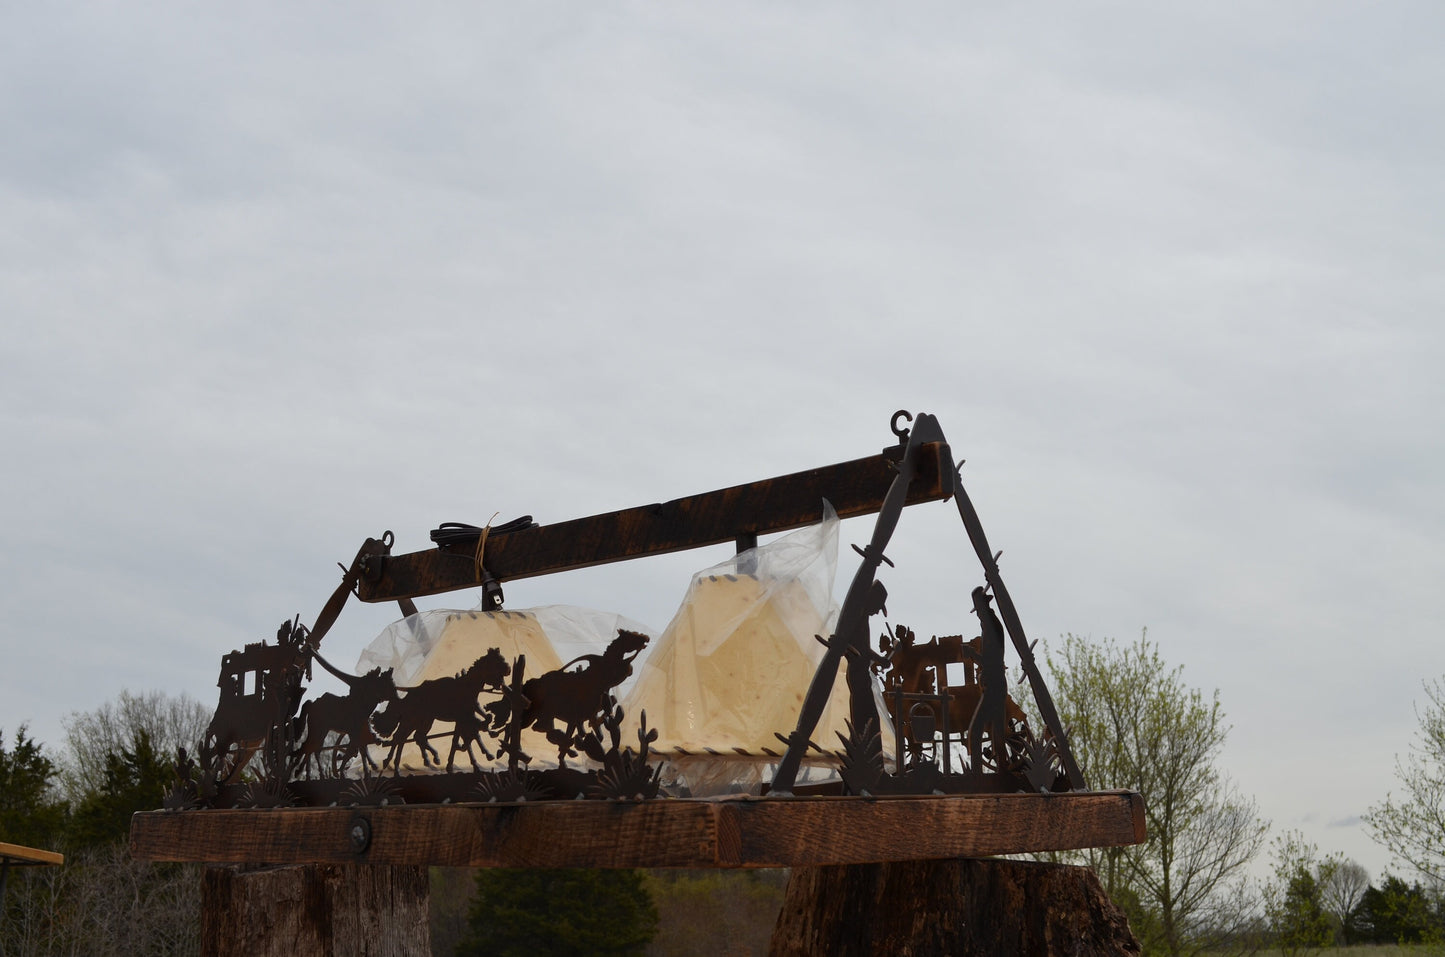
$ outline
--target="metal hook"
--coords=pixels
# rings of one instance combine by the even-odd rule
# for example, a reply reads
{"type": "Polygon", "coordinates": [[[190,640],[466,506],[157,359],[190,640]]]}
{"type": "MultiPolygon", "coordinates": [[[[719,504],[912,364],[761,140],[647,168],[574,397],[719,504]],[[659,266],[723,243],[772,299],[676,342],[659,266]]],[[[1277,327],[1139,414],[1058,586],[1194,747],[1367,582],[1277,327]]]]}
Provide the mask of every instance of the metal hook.
{"type": "Polygon", "coordinates": [[[911,413],[906,410],[898,410],[893,415],[890,421],[890,430],[899,440],[900,445],[906,444],[911,430],[906,428],[900,429],[898,423],[900,418],[910,422],[914,421],[911,413]]]}

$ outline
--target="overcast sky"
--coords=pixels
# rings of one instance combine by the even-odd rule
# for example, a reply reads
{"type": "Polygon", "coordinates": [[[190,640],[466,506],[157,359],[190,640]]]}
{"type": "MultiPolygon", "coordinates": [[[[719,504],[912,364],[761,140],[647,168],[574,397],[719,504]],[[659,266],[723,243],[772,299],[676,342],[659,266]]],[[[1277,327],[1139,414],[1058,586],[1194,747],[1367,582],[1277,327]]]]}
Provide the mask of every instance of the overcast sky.
{"type": "MultiPolygon", "coordinates": [[[[1445,243],[1445,76],[1438,5],[1076,3],[1033,12],[936,4],[481,4],[463,11],[351,5],[9,4],[0,13],[0,511],[0,723],[58,744],[64,717],[130,688],[189,693],[212,705],[219,657],[296,614],[312,621],[363,538],[394,529],[400,550],[423,549],[435,524],[531,514],[544,524],[876,453],[896,408],[935,412],[950,439],[1030,637],[1150,635],[1193,685],[1218,690],[1233,727],[1223,765],[1269,819],[1381,871],[1389,859],[1357,822],[1394,784],[1394,755],[1407,751],[1423,680],[1445,673],[1440,634],[1445,243]]],[[[925,635],[961,631],[978,570],[951,504],[910,509],[894,537],[889,612],[925,635]]],[[[727,548],[513,584],[508,606],[567,600],[666,625],[693,571],[725,558],[727,548]]],[[[394,606],[351,606],[326,641],[331,658],[348,662],[394,615],[394,606]]],[[[422,607],[470,607],[478,596],[460,592],[422,607]]],[[[848,522],[843,543],[866,541],[868,524],[848,522]]]]}

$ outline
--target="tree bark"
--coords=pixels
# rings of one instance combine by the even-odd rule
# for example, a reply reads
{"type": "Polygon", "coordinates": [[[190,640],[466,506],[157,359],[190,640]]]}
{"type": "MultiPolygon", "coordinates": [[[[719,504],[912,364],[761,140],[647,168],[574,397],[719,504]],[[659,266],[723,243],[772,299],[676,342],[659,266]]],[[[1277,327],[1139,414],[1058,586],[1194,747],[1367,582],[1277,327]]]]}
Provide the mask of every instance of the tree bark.
{"type": "Polygon", "coordinates": [[[1108,897],[1091,870],[1077,866],[1001,860],[949,860],[794,868],[772,940],[771,957],[802,955],[945,957],[1016,955],[1138,955],[1142,951],[1124,915],[1108,897]]]}
{"type": "Polygon", "coordinates": [[[430,953],[428,914],[428,872],[425,866],[307,865],[250,868],[232,865],[208,867],[202,880],[202,956],[207,957],[420,957],[430,953]]]}

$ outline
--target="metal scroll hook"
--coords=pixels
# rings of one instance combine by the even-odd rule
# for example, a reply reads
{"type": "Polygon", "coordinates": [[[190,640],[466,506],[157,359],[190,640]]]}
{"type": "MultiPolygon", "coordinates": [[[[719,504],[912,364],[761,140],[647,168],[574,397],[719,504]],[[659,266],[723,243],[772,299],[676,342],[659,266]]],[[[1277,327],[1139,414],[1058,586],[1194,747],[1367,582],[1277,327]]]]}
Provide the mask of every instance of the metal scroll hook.
{"type": "Polygon", "coordinates": [[[898,410],[893,415],[890,421],[890,429],[894,435],[898,438],[900,445],[906,445],[909,439],[910,429],[906,428],[900,429],[898,422],[901,419],[912,423],[913,418],[912,414],[906,410],[898,410]]]}

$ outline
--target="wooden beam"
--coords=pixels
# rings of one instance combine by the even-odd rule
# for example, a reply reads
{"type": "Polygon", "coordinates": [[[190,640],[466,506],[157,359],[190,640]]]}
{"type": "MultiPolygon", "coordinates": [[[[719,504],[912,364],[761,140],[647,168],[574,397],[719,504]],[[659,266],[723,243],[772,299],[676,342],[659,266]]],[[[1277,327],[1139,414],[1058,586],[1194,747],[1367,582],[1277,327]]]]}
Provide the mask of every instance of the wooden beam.
{"type": "MultiPolygon", "coordinates": [[[[749,535],[771,534],[805,526],[820,520],[822,499],[827,498],[841,519],[877,513],[892,480],[894,459],[887,452],[866,458],[687,497],[490,537],[485,546],[484,565],[497,581],[513,580],[728,542],[749,535]]],[[[360,581],[357,595],[366,602],[395,601],[476,586],[481,582],[473,544],[389,556],[377,577],[360,581]]],[[[917,473],[909,489],[906,504],[945,500],[952,492],[952,480],[939,442],[921,446],[917,473]]]]}
{"type": "Polygon", "coordinates": [[[12,866],[49,866],[62,865],[65,857],[60,853],[13,844],[0,842],[0,860],[12,866]]]}
{"type": "Polygon", "coordinates": [[[1144,841],[1144,806],[1136,791],[1053,794],[783,798],[736,800],[571,801],[504,804],[140,812],[132,818],[131,854],[140,860],[267,864],[312,863],[510,867],[772,867],[936,859],[1132,844],[1144,841]]]}
{"type": "Polygon", "coordinates": [[[1144,839],[1144,804],[1138,792],[898,797],[889,799],[817,798],[812,806],[784,800],[720,804],[719,813],[736,818],[738,831],[737,863],[755,866],[782,867],[972,857],[1141,843],[1144,839]]]}

